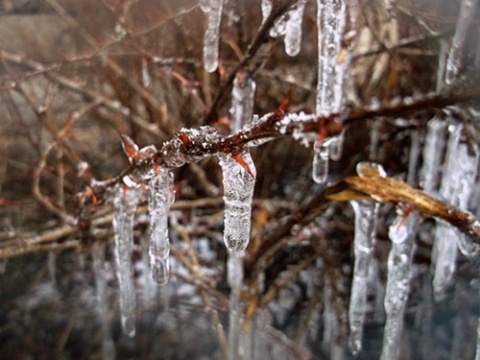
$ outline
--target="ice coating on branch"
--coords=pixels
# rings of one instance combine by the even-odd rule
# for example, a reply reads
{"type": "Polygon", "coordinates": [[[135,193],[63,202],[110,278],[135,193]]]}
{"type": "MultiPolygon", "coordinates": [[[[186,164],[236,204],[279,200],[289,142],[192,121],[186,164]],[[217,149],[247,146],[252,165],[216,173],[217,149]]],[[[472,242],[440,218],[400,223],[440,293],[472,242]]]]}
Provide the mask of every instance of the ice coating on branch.
{"type": "MultiPolygon", "coordinates": [[[[219,47],[220,27],[223,4],[223,0],[210,0],[210,5],[208,13],[207,11],[208,19],[208,25],[207,30],[204,37],[203,56],[204,62],[204,67],[207,72],[212,72],[216,70],[218,66],[218,59],[219,47]]],[[[201,8],[204,9],[205,5],[201,8]]]]}
{"type": "Polygon", "coordinates": [[[319,184],[325,183],[328,177],[329,169],[329,144],[325,141],[319,141],[317,140],[314,145],[314,155],[312,167],[312,177],[315,182],[319,184]]]}
{"type": "Polygon", "coordinates": [[[317,14],[318,38],[318,78],[316,100],[316,112],[317,116],[324,116],[339,111],[342,105],[343,91],[343,81],[345,68],[338,63],[339,56],[341,49],[341,42],[346,17],[345,5],[342,0],[317,0],[318,11],[317,14]]]}
{"type": "Polygon", "coordinates": [[[289,19],[286,23],[285,42],[285,49],[286,53],[290,56],[295,56],[299,53],[301,48],[302,30],[302,23],[306,0],[300,0],[294,8],[288,12],[289,19]]]}
{"type": "Polygon", "coordinates": [[[475,9],[477,0],[462,0],[459,15],[457,21],[455,33],[452,40],[450,51],[447,61],[446,68],[445,81],[447,85],[452,84],[459,74],[460,69],[462,68],[465,52],[464,44],[475,13],[475,9]]]}
{"type": "Polygon", "coordinates": [[[238,72],[233,83],[232,96],[232,102],[230,110],[232,127],[231,131],[236,132],[251,121],[253,116],[254,97],[256,84],[252,77],[246,72],[238,72]]]}
{"type": "Polygon", "coordinates": [[[349,325],[350,329],[349,340],[349,345],[350,349],[354,355],[358,354],[362,348],[363,327],[366,308],[367,291],[369,276],[369,271],[374,245],[374,237],[377,213],[379,204],[371,201],[352,201],[351,204],[355,213],[354,250],[355,259],[349,309],[349,325]]]}
{"type": "Polygon", "coordinates": [[[385,299],[384,302],[386,314],[386,322],[384,330],[383,346],[381,356],[381,360],[394,360],[399,359],[401,344],[401,340],[404,322],[404,314],[409,292],[409,285],[410,275],[414,246],[415,232],[420,218],[418,214],[414,212],[409,215],[399,215],[389,229],[389,237],[392,243],[392,248],[390,251],[388,261],[388,276],[385,299]]]}
{"type": "Polygon", "coordinates": [[[136,293],[133,278],[131,257],[133,242],[134,215],[140,199],[141,190],[136,188],[132,189],[121,185],[117,185],[114,190],[113,207],[114,211],[113,226],[115,234],[115,249],[114,254],[116,271],[120,292],[120,307],[122,328],[124,333],[128,336],[135,336],[136,302],[136,293]]]}
{"type": "Polygon", "coordinates": [[[436,191],[438,187],[438,180],[441,168],[442,156],[445,144],[445,132],[446,126],[445,122],[440,119],[434,118],[427,123],[427,130],[425,138],[425,143],[423,151],[423,166],[421,172],[421,183],[423,188],[427,193],[432,194],[432,192],[436,191]]]}
{"type": "Polygon", "coordinates": [[[245,250],[250,240],[251,215],[253,194],[256,175],[256,169],[250,154],[245,151],[238,155],[250,172],[249,174],[246,168],[233,158],[231,154],[223,154],[219,155],[223,176],[224,194],[225,209],[224,218],[225,225],[224,234],[224,241],[228,250],[234,252],[239,252],[245,250]]]}
{"type": "Polygon", "coordinates": [[[160,285],[167,284],[169,275],[169,261],[170,245],[168,233],[168,216],[171,205],[175,199],[173,185],[173,174],[171,170],[163,167],[158,168],[158,174],[149,181],[149,196],[148,203],[150,219],[150,238],[149,247],[150,265],[153,279],[160,285]]]}
{"type": "Polygon", "coordinates": [[[115,346],[111,336],[110,322],[109,315],[109,310],[108,306],[109,302],[107,288],[107,276],[105,268],[105,245],[101,242],[95,242],[93,246],[93,266],[95,277],[97,304],[96,306],[101,325],[102,337],[102,359],[106,360],[115,359],[115,346]]]}

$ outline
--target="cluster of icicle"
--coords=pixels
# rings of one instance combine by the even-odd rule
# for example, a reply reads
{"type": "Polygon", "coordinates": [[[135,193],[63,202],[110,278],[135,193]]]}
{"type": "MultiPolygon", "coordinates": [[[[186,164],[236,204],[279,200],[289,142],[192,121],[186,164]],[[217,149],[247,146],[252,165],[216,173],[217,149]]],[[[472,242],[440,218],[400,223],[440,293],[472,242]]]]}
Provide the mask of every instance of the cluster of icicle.
{"type": "MultiPolygon", "coordinates": [[[[463,125],[448,117],[434,118],[428,123],[423,151],[423,164],[420,180],[424,190],[434,196],[438,196],[448,203],[468,212],[469,200],[476,182],[479,159],[478,150],[470,152],[467,144],[460,142],[463,125]],[[445,160],[442,164],[444,152],[445,160]]],[[[415,233],[420,220],[420,215],[414,212],[409,215],[399,209],[399,215],[389,228],[389,235],[392,245],[388,260],[388,279],[384,302],[386,320],[381,359],[399,359],[400,350],[405,308],[408,297],[415,233]]],[[[375,237],[375,224],[378,205],[364,201],[352,201],[355,217],[354,253],[355,257],[353,280],[349,312],[349,348],[355,356],[362,350],[362,336],[369,280],[374,272],[372,259],[375,237]]],[[[436,223],[433,257],[433,287],[435,300],[440,301],[444,299],[448,286],[452,284],[458,249],[468,258],[480,255],[480,247],[455,229],[443,222],[436,223]]],[[[445,76],[445,81],[448,85],[453,82],[458,74],[462,60],[462,49],[466,32],[472,17],[474,1],[464,0],[462,2],[456,30],[447,61],[445,76]]],[[[380,174],[384,174],[383,169],[377,164],[360,163],[357,167],[358,176],[362,176],[362,166],[373,166],[380,174]]],[[[416,141],[412,138],[411,159],[415,159],[421,149],[416,141]]],[[[479,337],[476,359],[480,359],[480,339],[479,337]]],[[[414,172],[414,166],[410,166],[409,172],[414,172]]],[[[409,174],[408,179],[415,178],[409,174]]],[[[480,320],[478,333],[480,337],[480,320]]]]}
{"type": "MultiPolygon", "coordinates": [[[[168,232],[168,216],[170,207],[174,200],[173,173],[168,167],[158,167],[154,169],[143,170],[133,176],[126,176],[122,179],[122,183],[116,185],[112,192],[114,216],[113,225],[115,235],[114,248],[115,270],[119,288],[121,321],[123,332],[128,336],[135,336],[136,310],[136,299],[135,280],[133,274],[132,253],[134,242],[134,233],[133,233],[136,210],[145,192],[145,187],[143,183],[147,182],[148,196],[148,204],[150,220],[150,235],[148,249],[150,269],[152,280],[159,285],[167,284],[169,273],[169,260],[170,246],[168,232]]],[[[155,147],[149,146],[140,150],[130,139],[124,137],[128,142],[133,155],[139,158],[156,152],[155,147]]],[[[95,264],[97,275],[97,285],[99,293],[104,293],[104,280],[101,280],[104,269],[99,265],[100,259],[95,264]]],[[[100,249],[95,252],[97,257],[104,250],[100,249]]]]}

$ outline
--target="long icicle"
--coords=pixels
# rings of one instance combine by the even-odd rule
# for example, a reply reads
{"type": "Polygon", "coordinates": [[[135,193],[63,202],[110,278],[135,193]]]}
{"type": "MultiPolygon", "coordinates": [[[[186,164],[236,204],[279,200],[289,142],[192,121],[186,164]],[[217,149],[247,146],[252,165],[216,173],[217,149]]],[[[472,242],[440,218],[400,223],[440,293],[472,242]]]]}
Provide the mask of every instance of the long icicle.
{"type": "Polygon", "coordinates": [[[225,211],[224,216],[224,242],[228,250],[227,273],[228,282],[231,288],[230,297],[229,322],[229,359],[237,359],[240,355],[240,347],[242,312],[240,300],[240,295],[243,279],[243,266],[242,259],[250,239],[252,201],[256,175],[255,166],[248,150],[238,155],[224,154],[219,156],[223,176],[225,211]]]}
{"type": "MultiPolygon", "coordinates": [[[[207,72],[212,72],[216,70],[218,66],[219,43],[220,31],[220,27],[223,5],[223,0],[210,0],[210,5],[208,13],[207,11],[208,19],[208,25],[207,30],[204,37],[203,54],[204,63],[204,67],[207,72]]],[[[204,4],[202,8],[207,8],[204,4]]]]}
{"type": "Polygon", "coordinates": [[[381,360],[395,360],[400,358],[401,339],[403,328],[403,321],[406,304],[408,298],[410,274],[413,255],[415,234],[420,218],[418,214],[415,212],[409,215],[403,214],[398,216],[389,229],[389,235],[392,245],[388,260],[388,278],[385,299],[384,303],[386,312],[386,322],[384,330],[383,344],[381,356],[381,360]]]}
{"type": "MultiPolygon", "coordinates": [[[[345,23],[346,13],[346,8],[343,0],[317,0],[318,53],[318,78],[316,100],[316,115],[320,117],[339,112],[342,106],[343,96],[343,86],[346,67],[339,63],[340,54],[342,50],[341,45],[345,23]]],[[[322,184],[328,179],[329,159],[329,147],[332,143],[338,145],[335,141],[341,139],[318,139],[314,145],[314,155],[312,175],[315,182],[322,184]]],[[[341,153],[335,148],[335,156],[341,153]]]]}
{"type": "MultiPolygon", "coordinates": [[[[351,351],[355,356],[361,351],[362,347],[363,327],[366,305],[370,265],[374,248],[374,241],[376,218],[378,212],[379,204],[371,201],[352,201],[351,204],[355,213],[354,250],[355,260],[354,264],[353,279],[349,309],[349,324],[350,328],[349,345],[351,351]]],[[[384,171],[380,165],[374,164],[369,164],[369,166],[373,166],[383,173],[384,171]]],[[[361,175],[361,168],[366,163],[360,163],[358,167],[360,177],[361,175]]]]}
{"type": "Polygon", "coordinates": [[[173,174],[171,170],[160,166],[157,174],[149,180],[149,196],[150,232],[150,241],[149,246],[150,264],[153,278],[159,285],[163,285],[168,282],[169,274],[169,261],[170,245],[168,233],[168,214],[171,205],[175,199],[173,185],[173,174]]]}
{"type": "Polygon", "coordinates": [[[113,226],[115,234],[115,256],[116,273],[120,290],[120,305],[122,329],[125,334],[132,337],[135,335],[136,309],[136,294],[133,277],[131,260],[133,241],[133,237],[134,215],[139,202],[141,190],[133,188],[124,187],[123,185],[117,185],[114,191],[113,207],[114,211],[113,226]]]}
{"type": "Polygon", "coordinates": [[[460,73],[464,60],[466,49],[464,48],[469,29],[476,12],[475,11],[477,0],[462,0],[459,15],[457,21],[455,33],[453,37],[448,60],[447,58],[445,81],[448,86],[453,83],[460,73]]]}

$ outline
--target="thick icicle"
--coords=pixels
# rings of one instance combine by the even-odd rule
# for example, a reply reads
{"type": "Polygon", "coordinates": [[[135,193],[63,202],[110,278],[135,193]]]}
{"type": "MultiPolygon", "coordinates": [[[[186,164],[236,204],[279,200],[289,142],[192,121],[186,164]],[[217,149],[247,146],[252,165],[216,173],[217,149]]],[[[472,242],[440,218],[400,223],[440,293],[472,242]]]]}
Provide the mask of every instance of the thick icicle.
{"type": "Polygon", "coordinates": [[[250,154],[245,151],[238,155],[224,154],[220,155],[220,164],[222,169],[224,190],[225,211],[224,216],[225,223],[224,236],[224,241],[228,250],[234,252],[239,252],[245,250],[250,240],[251,214],[253,193],[256,175],[256,169],[250,154]],[[244,163],[242,166],[240,162],[244,163]]]}
{"type": "Polygon", "coordinates": [[[329,144],[325,141],[321,141],[321,142],[317,140],[314,145],[314,155],[312,167],[312,177],[315,182],[319,184],[325,183],[328,177],[329,169],[329,144]]]}
{"type": "Polygon", "coordinates": [[[423,188],[427,193],[431,194],[437,190],[438,186],[438,180],[440,172],[443,151],[445,144],[445,134],[446,126],[445,122],[440,119],[434,118],[428,122],[424,148],[423,151],[423,165],[421,173],[421,184],[423,188]]]}
{"type": "MultiPolygon", "coordinates": [[[[212,72],[216,70],[218,66],[218,61],[220,28],[221,18],[223,6],[223,0],[210,0],[210,7],[208,13],[208,25],[207,30],[204,37],[203,56],[204,62],[204,66],[207,72],[212,72]]],[[[205,3],[202,7],[202,9],[206,9],[205,3]]]]}
{"type": "Polygon", "coordinates": [[[288,12],[289,18],[286,24],[285,43],[285,49],[286,53],[290,56],[295,56],[299,53],[301,48],[302,30],[302,23],[305,5],[306,0],[300,0],[298,4],[288,12]]]}
{"type": "Polygon", "coordinates": [[[455,33],[452,42],[448,59],[447,58],[445,81],[447,85],[452,84],[459,74],[463,64],[465,51],[464,44],[472,21],[475,15],[475,9],[477,0],[462,0],[459,15],[457,21],[455,33]]]}
{"type": "Polygon", "coordinates": [[[170,207],[174,200],[173,179],[173,173],[167,168],[159,167],[157,175],[151,178],[149,182],[149,201],[150,227],[150,242],[149,247],[150,263],[153,279],[160,285],[167,283],[169,274],[169,260],[170,246],[168,234],[168,215],[170,207]]]}
{"type": "Polygon", "coordinates": [[[114,212],[113,226],[115,234],[115,256],[116,273],[120,290],[120,305],[122,329],[127,336],[135,336],[136,293],[133,278],[131,257],[133,242],[133,237],[134,215],[139,202],[141,190],[133,188],[128,188],[118,184],[115,189],[113,202],[114,212]]]}
{"type": "Polygon", "coordinates": [[[376,220],[376,214],[378,210],[378,204],[370,201],[352,201],[351,204],[354,210],[355,214],[354,252],[355,256],[353,279],[349,309],[349,324],[350,328],[349,343],[350,349],[354,355],[358,354],[361,350],[362,346],[363,326],[366,306],[369,270],[374,246],[374,236],[376,220]]]}
{"type": "Polygon", "coordinates": [[[383,345],[381,357],[382,360],[394,360],[399,358],[400,352],[404,313],[409,292],[409,285],[410,275],[414,246],[415,231],[420,219],[418,213],[411,213],[406,219],[402,216],[398,216],[389,229],[389,235],[392,245],[388,260],[388,276],[385,300],[386,320],[384,331],[383,345]]]}
{"type": "Polygon", "coordinates": [[[342,0],[317,0],[318,12],[317,20],[318,32],[318,79],[316,99],[316,116],[324,116],[339,111],[341,107],[343,95],[343,85],[344,71],[343,66],[339,66],[338,61],[340,52],[346,13],[344,4],[342,0]]]}
{"type": "Polygon", "coordinates": [[[95,276],[97,302],[97,306],[98,315],[100,320],[103,339],[102,340],[102,359],[104,360],[115,359],[115,346],[111,334],[108,303],[109,303],[107,288],[107,281],[105,267],[105,257],[104,253],[105,249],[105,245],[100,242],[95,242],[93,246],[93,265],[95,276]]]}
{"type": "Polygon", "coordinates": [[[232,95],[232,102],[230,110],[232,121],[232,132],[235,132],[242,128],[243,126],[251,121],[253,116],[254,96],[256,86],[255,82],[247,72],[238,72],[233,84],[232,95]]]}

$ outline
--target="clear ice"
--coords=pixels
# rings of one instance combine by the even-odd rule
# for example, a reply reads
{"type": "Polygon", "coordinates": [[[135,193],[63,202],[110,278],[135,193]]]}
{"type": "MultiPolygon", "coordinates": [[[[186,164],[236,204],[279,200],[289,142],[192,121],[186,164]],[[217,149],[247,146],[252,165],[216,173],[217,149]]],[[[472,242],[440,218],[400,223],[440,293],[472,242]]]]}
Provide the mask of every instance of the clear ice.
{"type": "Polygon", "coordinates": [[[342,0],[317,0],[318,11],[317,15],[318,37],[318,79],[316,99],[316,116],[325,116],[339,111],[342,105],[343,91],[344,67],[338,64],[339,55],[341,50],[341,42],[346,17],[345,5],[342,0]]]}
{"type": "Polygon", "coordinates": [[[168,233],[168,215],[170,207],[175,198],[173,186],[173,174],[171,170],[163,167],[158,167],[158,174],[150,179],[149,184],[149,198],[148,203],[150,219],[150,240],[149,247],[150,265],[153,279],[160,285],[164,285],[168,282],[169,272],[169,261],[170,245],[168,233]]]}
{"type": "Polygon", "coordinates": [[[394,360],[399,359],[402,340],[402,334],[404,321],[403,319],[409,292],[409,284],[415,240],[415,233],[420,217],[416,212],[412,212],[405,219],[404,215],[399,215],[389,229],[389,237],[392,243],[392,248],[390,251],[388,259],[388,278],[384,303],[386,314],[386,323],[384,329],[383,348],[382,346],[381,360],[394,360]]]}
{"type": "Polygon", "coordinates": [[[306,0],[300,0],[293,9],[288,12],[289,19],[286,23],[285,36],[285,49],[286,53],[290,56],[295,56],[299,53],[301,48],[302,32],[302,23],[306,0]]]}
{"type": "MultiPolygon", "coordinates": [[[[203,54],[204,63],[204,67],[207,72],[213,72],[217,69],[218,65],[219,43],[220,31],[220,27],[223,5],[223,0],[210,0],[210,4],[209,9],[207,12],[208,20],[208,25],[207,30],[204,37],[203,54]]],[[[206,9],[206,5],[204,3],[201,9],[206,9]]]]}
{"type": "Polygon", "coordinates": [[[245,250],[250,240],[251,215],[253,194],[256,175],[256,170],[252,159],[247,150],[239,155],[249,169],[250,173],[233,158],[231,154],[223,154],[219,155],[220,161],[220,165],[222,169],[224,190],[224,200],[225,204],[224,221],[225,226],[224,233],[224,242],[228,250],[234,252],[239,252],[245,250]]]}
{"type": "MultiPolygon", "coordinates": [[[[468,206],[468,201],[472,193],[472,189],[474,185],[477,172],[478,160],[478,153],[470,156],[467,144],[460,143],[460,139],[462,131],[462,125],[451,125],[446,155],[446,162],[440,186],[440,195],[446,202],[463,210],[467,210],[468,206]]],[[[462,234],[460,234],[448,224],[438,222],[435,233],[435,240],[433,252],[434,276],[433,283],[435,299],[441,301],[444,297],[446,288],[452,283],[453,277],[456,267],[457,251],[457,247],[467,255],[473,256],[479,252],[479,247],[462,234]]]]}
{"type": "Polygon", "coordinates": [[[327,181],[329,170],[329,144],[325,141],[319,141],[317,140],[314,145],[314,155],[312,167],[312,177],[315,182],[319,184],[325,183],[327,181]]]}
{"type": "Polygon", "coordinates": [[[250,123],[253,116],[254,96],[256,84],[252,77],[246,72],[239,72],[235,78],[232,91],[232,102],[230,110],[232,127],[231,131],[235,132],[241,129],[246,124],[250,123]]]}
{"type": "Polygon", "coordinates": [[[450,51],[447,61],[446,68],[445,82],[448,85],[452,84],[459,74],[464,58],[464,53],[466,50],[464,45],[468,34],[468,32],[475,14],[475,9],[477,0],[462,0],[459,15],[457,21],[455,33],[452,40],[450,51]]]}
{"type": "Polygon", "coordinates": [[[366,308],[367,292],[369,277],[369,270],[371,266],[372,256],[374,248],[374,239],[376,220],[376,216],[378,209],[378,203],[367,201],[352,201],[351,204],[355,213],[354,250],[355,259],[349,309],[349,325],[350,329],[349,340],[349,345],[351,352],[355,355],[361,351],[362,347],[363,327],[366,308]]]}
{"type": "Polygon", "coordinates": [[[434,118],[428,122],[423,153],[423,166],[421,172],[421,184],[423,188],[427,193],[432,194],[438,189],[438,181],[440,173],[444,147],[445,145],[445,134],[446,126],[445,122],[440,119],[434,118]]]}
{"type": "Polygon", "coordinates": [[[116,275],[118,280],[120,292],[120,307],[122,328],[125,335],[133,337],[135,334],[136,310],[136,294],[133,276],[131,259],[133,242],[133,236],[134,218],[141,194],[141,190],[136,188],[129,188],[122,185],[117,185],[114,190],[113,207],[114,211],[113,226],[115,234],[115,249],[114,254],[116,270],[116,275]]]}

